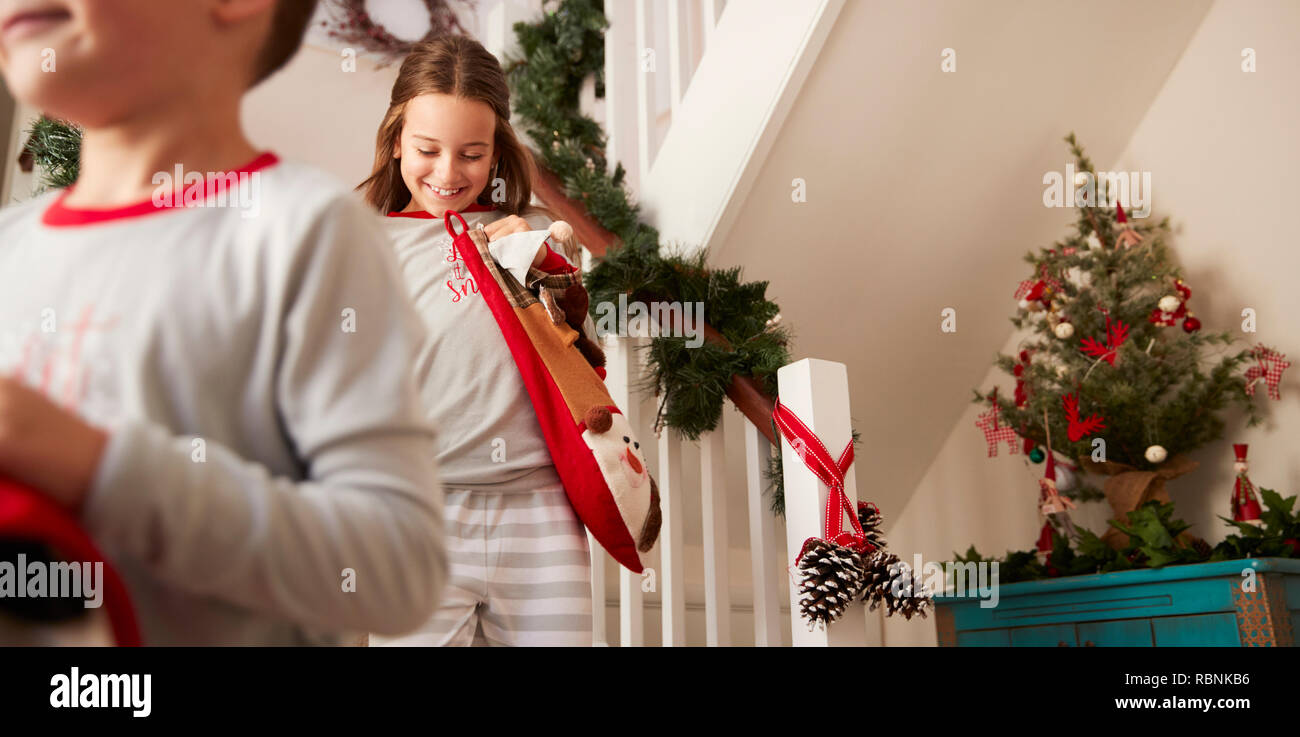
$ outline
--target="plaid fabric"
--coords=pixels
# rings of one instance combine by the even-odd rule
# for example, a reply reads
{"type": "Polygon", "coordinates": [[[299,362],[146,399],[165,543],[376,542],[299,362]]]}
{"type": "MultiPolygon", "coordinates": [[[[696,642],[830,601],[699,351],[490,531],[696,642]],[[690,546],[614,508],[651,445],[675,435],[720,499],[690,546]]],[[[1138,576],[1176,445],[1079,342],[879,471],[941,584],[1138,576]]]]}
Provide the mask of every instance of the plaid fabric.
{"type": "Polygon", "coordinates": [[[1286,356],[1259,343],[1252,351],[1259,363],[1248,368],[1245,374],[1247,396],[1253,397],[1256,384],[1261,378],[1265,381],[1270,399],[1280,400],[1279,384],[1283,371],[1292,364],[1284,360],[1286,356]]]}
{"type": "Polygon", "coordinates": [[[478,227],[471,230],[470,235],[488,271],[501,288],[511,306],[516,309],[524,309],[540,301],[536,292],[542,288],[556,289],[562,291],[573,284],[582,285],[582,272],[576,271],[566,274],[551,274],[536,268],[529,268],[526,285],[522,284],[508,271],[500,269],[492,257],[488,247],[488,239],[481,223],[478,227]]]}
{"type": "Polygon", "coordinates": [[[988,412],[980,414],[975,424],[977,428],[981,429],[984,433],[988,447],[988,457],[995,457],[997,453],[997,447],[1000,442],[1006,442],[1009,447],[1009,454],[1017,454],[1016,440],[1017,436],[1013,428],[1007,425],[999,425],[1000,406],[995,403],[988,412]]]}

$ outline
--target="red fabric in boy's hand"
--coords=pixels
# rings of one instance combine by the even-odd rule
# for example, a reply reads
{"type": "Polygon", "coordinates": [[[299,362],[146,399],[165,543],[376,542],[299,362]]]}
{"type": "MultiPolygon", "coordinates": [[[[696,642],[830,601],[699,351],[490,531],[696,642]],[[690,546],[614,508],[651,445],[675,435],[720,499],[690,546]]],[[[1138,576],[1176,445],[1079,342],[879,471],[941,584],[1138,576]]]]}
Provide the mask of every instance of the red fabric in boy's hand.
{"type": "Polygon", "coordinates": [[[104,601],[117,644],[121,646],[138,646],[142,644],[138,624],[125,586],[113,568],[103,557],[90,537],[75,519],[45,495],[0,477],[0,536],[44,543],[59,553],[64,560],[78,562],[103,562],[104,601]]]}

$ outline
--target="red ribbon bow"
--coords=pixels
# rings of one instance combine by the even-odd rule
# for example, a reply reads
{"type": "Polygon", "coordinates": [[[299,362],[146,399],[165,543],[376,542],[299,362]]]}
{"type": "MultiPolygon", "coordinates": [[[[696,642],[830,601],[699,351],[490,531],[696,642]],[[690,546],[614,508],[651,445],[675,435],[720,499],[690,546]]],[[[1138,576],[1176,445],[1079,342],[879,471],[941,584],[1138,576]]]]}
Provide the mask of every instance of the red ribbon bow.
{"type": "Polygon", "coordinates": [[[854,459],[853,443],[851,438],[837,461],[833,461],[824,444],[796,415],[777,400],[773,412],[773,418],[780,434],[786,438],[795,449],[802,461],[829,490],[824,517],[824,540],[860,552],[867,552],[875,548],[867,540],[854,509],[850,506],[844,487],[844,477],[854,459]],[[843,529],[842,520],[843,513],[847,513],[853,529],[852,533],[843,529]]]}

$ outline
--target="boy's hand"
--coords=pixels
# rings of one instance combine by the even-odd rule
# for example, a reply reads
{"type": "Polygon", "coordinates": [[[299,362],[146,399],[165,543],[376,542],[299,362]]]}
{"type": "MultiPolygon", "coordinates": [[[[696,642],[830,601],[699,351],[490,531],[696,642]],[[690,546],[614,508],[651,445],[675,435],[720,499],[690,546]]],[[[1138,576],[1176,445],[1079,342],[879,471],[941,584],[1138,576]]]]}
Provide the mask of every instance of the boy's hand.
{"type": "MultiPolygon", "coordinates": [[[[490,242],[509,235],[533,230],[532,226],[528,224],[526,220],[516,215],[509,216],[485,225],[483,229],[490,242]]],[[[544,245],[538,249],[531,266],[536,267],[544,261],[546,250],[544,245]]]]}
{"type": "Polygon", "coordinates": [[[46,494],[68,509],[78,511],[92,482],[108,439],[107,433],[87,423],[70,411],[53,403],[42,394],[11,378],[0,377],[0,473],[46,494]]]}

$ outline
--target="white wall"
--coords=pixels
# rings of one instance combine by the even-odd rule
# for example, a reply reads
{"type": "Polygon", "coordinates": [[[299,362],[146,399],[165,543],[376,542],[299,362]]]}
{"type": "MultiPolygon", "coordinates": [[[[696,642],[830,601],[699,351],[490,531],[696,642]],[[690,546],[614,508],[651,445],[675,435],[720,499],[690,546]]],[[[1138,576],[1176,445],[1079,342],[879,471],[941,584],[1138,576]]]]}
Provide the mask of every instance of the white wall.
{"type": "Polygon", "coordinates": [[[353,187],[369,175],[373,160],[376,131],[387,108],[389,91],[396,74],[396,65],[380,69],[364,57],[358,58],[354,72],[343,71],[343,58],[338,51],[311,46],[303,48],[287,67],[249,93],[244,100],[243,119],[246,131],[255,145],[273,150],[283,157],[295,159],[325,169],[353,187]]]}
{"type": "MultiPolygon", "coordinates": [[[[1300,167],[1295,121],[1300,118],[1296,71],[1300,66],[1300,5],[1284,0],[1245,3],[1220,0],[1213,5],[1117,160],[1094,159],[1099,167],[1152,172],[1153,218],[1170,217],[1175,230],[1171,245],[1192,290],[1191,306],[1208,330],[1229,330],[1248,344],[1263,340],[1293,357],[1300,355],[1300,293],[1295,286],[1300,257],[1290,245],[1294,240],[1293,208],[1300,192],[1295,173],[1300,167]],[[1240,312],[1249,306],[1259,315],[1257,335],[1242,335],[1240,312]],[[1241,52],[1249,46],[1258,54],[1258,72],[1242,73],[1241,52]]],[[[983,437],[973,424],[980,408],[971,404],[955,425],[891,531],[891,543],[939,561],[973,543],[985,554],[1032,548],[1039,525],[1035,507],[1040,466],[1027,466],[1023,456],[986,459],[983,437]]],[[[1300,432],[1300,392],[1293,367],[1283,380],[1282,402],[1266,401],[1267,425],[1247,430],[1239,412],[1229,413],[1225,438],[1192,454],[1202,468],[1168,485],[1179,517],[1193,524],[1193,532],[1216,544],[1229,532],[1216,515],[1227,515],[1233,476],[1231,442],[1250,443],[1251,475],[1256,484],[1291,496],[1300,490],[1300,454],[1295,451],[1294,433],[1300,432]]],[[[933,620],[910,622],[886,620],[886,643],[893,645],[935,644],[933,620]]],[[[1088,505],[1086,518],[1094,531],[1104,531],[1108,504],[1088,505]]],[[[979,386],[988,388],[996,381],[1008,392],[1013,386],[1007,375],[991,370],[979,386]]],[[[1016,343],[1014,336],[1001,349],[1008,353],[1016,343]]]]}
{"type": "Polygon", "coordinates": [[[22,173],[18,167],[17,158],[26,142],[28,128],[38,115],[36,110],[15,102],[12,110],[6,111],[8,127],[4,139],[0,141],[0,147],[5,153],[3,164],[0,168],[0,206],[28,199],[35,184],[34,173],[22,173]]]}

